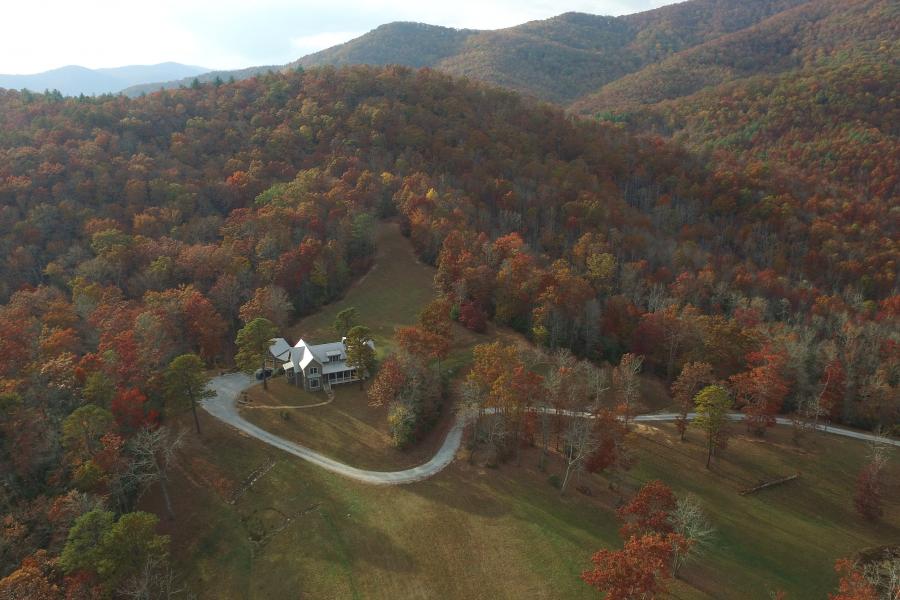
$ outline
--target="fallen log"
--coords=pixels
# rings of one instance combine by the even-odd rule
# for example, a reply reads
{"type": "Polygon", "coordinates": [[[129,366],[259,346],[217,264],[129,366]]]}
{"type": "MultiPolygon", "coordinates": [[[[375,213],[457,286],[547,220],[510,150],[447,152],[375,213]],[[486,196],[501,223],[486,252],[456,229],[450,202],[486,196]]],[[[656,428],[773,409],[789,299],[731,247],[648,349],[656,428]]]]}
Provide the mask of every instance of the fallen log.
{"type": "Polygon", "coordinates": [[[746,489],[739,492],[740,496],[752,494],[758,491],[782,484],[799,478],[801,476],[799,472],[795,474],[766,482],[762,482],[758,485],[752,488],[746,489]]]}

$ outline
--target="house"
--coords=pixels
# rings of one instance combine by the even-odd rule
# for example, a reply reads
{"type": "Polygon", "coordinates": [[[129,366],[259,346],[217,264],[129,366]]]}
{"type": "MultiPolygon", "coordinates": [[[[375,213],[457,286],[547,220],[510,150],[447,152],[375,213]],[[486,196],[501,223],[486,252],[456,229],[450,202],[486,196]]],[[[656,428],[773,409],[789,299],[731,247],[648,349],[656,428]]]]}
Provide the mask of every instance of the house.
{"type": "MultiPolygon", "coordinates": [[[[344,341],[315,345],[308,344],[301,338],[293,347],[283,338],[274,338],[270,346],[270,352],[277,364],[281,363],[287,378],[308,391],[318,391],[336,384],[359,381],[357,369],[347,364],[346,347],[344,341]]],[[[369,346],[374,349],[374,342],[370,341],[369,346]]]]}

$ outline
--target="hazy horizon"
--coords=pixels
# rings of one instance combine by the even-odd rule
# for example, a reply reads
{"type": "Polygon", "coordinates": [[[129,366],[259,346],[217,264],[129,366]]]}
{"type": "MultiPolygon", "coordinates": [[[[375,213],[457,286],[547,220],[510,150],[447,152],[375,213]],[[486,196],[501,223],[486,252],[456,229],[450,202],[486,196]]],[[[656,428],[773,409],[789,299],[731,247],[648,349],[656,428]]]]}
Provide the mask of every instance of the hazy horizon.
{"type": "Polygon", "coordinates": [[[341,0],[324,5],[307,1],[262,0],[251,5],[237,0],[161,0],[151,5],[128,5],[110,0],[91,0],[79,3],[50,0],[42,2],[17,3],[7,9],[6,27],[0,29],[0,74],[28,75],[68,66],[79,66],[95,69],[174,62],[217,70],[286,63],[308,54],[347,41],[390,21],[413,21],[458,28],[497,29],[573,11],[609,15],[627,14],[672,4],[674,0],[570,0],[562,4],[545,0],[500,0],[488,2],[461,0],[451,5],[432,6],[406,0],[377,2],[369,0],[341,0]]]}

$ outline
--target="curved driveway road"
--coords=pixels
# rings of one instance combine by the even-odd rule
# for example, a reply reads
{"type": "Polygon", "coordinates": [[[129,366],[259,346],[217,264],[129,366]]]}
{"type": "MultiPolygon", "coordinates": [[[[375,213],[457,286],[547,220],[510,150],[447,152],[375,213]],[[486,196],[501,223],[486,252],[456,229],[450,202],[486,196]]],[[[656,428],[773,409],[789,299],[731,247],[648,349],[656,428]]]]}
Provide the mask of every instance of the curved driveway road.
{"type": "MultiPolygon", "coordinates": [[[[398,471],[375,471],[359,469],[334,460],[304,446],[291,442],[269,432],[245,420],[239,413],[236,402],[241,392],[257,382],[244,373],[233,373],[212,378],[210,388],[217,395],[202,402],[202,406],[208,413],[227,424],[257,439],[332,472],[364,483],[382,485],[393,485],[410,483],[426,479],[438,473],[452,462],[461,442],[464,425],[463,419],[457,419],[436,454],[426,463],[409,469],[398,471]]],[[[837,427],[820,427],[828,433],[869,441],[875,439],[874,435],[837,427]]],[[[636,422],[660,422],[673,421],[678,416],[674,413],[638,415],[632,419],[636,422]]],[[[790,418],[778,417],[777,422],[783,425],[790,425],[790,418]]],[[[885,439],[886,443],[900,447],[900,440],[885,439]]],[[[732,420],[741,420],[744,415],[732,414],[732,420]]],[[[583,416],[589,416],[584,413],[577,413],[583,416]]]]}
{"type": "Polygon", "coordinates": [[[463,423],[456,421],[436,454],[426,463],[406,470],[389,472],[363,470],[341,463],[308,448],[281,438],[247,421],[240,415],[236,405],[236,401],[240,393],[257,382],[252,378],[242,373],[233,373],[213,378],[209,386],[217,395],[202,402],[202,407],[213,416],[243,432],[268,444],[308,461],[329,471],[364,483],[390,485],[410,483],[431,477],[451,463],[461,442],[463,427],[463,423]]]}

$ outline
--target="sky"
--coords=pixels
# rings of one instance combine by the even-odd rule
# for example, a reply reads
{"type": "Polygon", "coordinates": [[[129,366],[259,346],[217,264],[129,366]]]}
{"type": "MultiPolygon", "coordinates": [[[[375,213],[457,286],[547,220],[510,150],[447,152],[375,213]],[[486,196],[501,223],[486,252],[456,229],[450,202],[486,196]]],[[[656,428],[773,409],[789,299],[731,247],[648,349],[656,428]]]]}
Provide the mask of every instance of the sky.
{"type": "Polygon", "coordinates": [[[609,15],[629,14],[668,4],[674,0],[466,0],[248,0],[6,0],[0,25],[0,74],[27,74],[73,64],[94,68],[172,61],[215,69],[231,69],[251,66],[284,64],[309,53],[342,43],[390,21],[414,21],[459,28],[496,29],[572,11],[609,15]]]}

